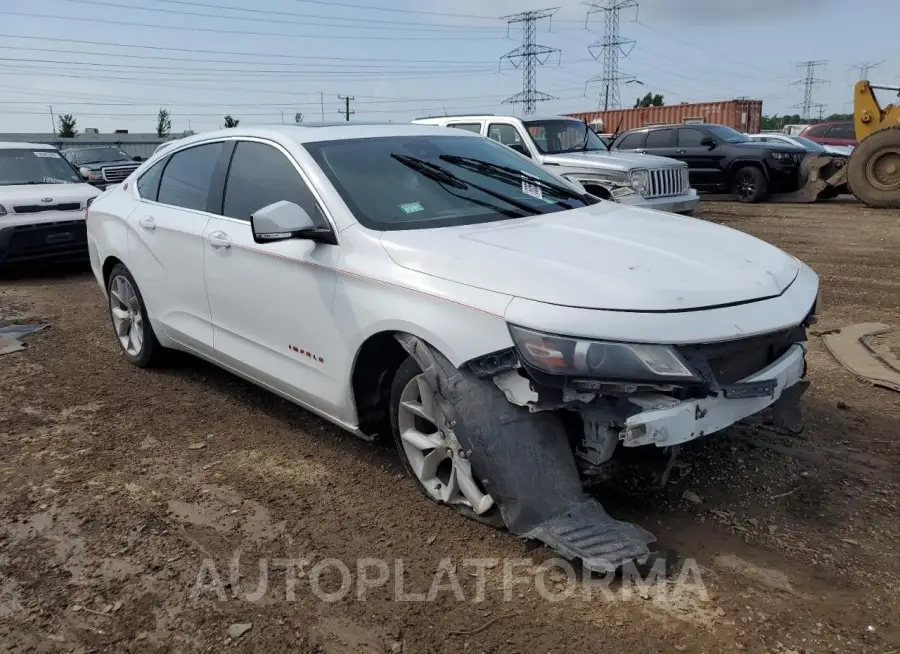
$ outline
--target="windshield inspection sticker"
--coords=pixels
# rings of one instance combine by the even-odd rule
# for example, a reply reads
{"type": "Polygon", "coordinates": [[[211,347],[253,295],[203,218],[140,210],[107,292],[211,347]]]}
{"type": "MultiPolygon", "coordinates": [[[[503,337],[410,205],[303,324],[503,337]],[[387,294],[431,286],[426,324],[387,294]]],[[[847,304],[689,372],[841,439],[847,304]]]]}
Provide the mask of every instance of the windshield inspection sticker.
{"type": "Polygon", "coordinates": [[[408,214],[424,211],[424,207],[418,202],[412,202],[399,205],[401,210],[405,213],[408,214]]]}
{"type": "Polygon", "coordinates": [[[34,154],[36,157],[43,158],[61,158],[59,154],[55,152],[51,151],[35,151],[34,154]]]}
{"type": "Polygon", "coordinates": [[[522,192],[538,199],[543,199],[541,187],[524,174],[522,176],[522,192]]]}

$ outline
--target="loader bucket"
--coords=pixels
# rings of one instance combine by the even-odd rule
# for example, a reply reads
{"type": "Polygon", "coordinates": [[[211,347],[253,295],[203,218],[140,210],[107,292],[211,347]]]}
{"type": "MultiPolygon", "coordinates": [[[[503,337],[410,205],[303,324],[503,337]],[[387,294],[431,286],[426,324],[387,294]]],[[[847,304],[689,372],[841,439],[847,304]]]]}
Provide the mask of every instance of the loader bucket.
{"type": "Polygon", "coordinates": [[[801,164],[798,176],[798,190],[793,192],[774,196],[773,200],[777,202],[794,203],[811,203],[821,200],[832,198],[842,193],[848,193],[847,180],[847,158],[828,155],[808,155],[801,164]]]}

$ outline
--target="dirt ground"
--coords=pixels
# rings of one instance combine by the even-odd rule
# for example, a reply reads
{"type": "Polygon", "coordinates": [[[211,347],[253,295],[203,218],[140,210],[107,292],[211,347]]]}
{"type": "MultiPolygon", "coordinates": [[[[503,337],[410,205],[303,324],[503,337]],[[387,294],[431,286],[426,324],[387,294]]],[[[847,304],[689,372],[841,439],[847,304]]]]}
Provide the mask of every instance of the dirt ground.
{"type": "MultiPolygon", "coordinates": [[[[362,442],[257,388],[187,356],[161,370],[145,371],[130,367],[119,354],[99,290],[86,270],[51,272],[0,281],[0,321],[49,323],[49,329],[27,338],[27,350],[0,357],[0,650],[39,652],[205,651],[324,652],[825,652],[900,651],[900,510],[896,466],[900,465],[900,394],[863,384],[837,365],[814,335],[809,359],[812,387],[805,400],[806,429],[798,436],[758,423],[739,426],[687,447],[685,473],[661,491],[640,475],[626,474],[596,491],[612,514],[650,529],[676,562],[670,580],[645,587],[614,579],[603,593],[587,592],[556,568],[543,577],[540,566],[554,557],[546,550],[427,502],[404,475],[394,450],[362,442]],[[359,572],[358,559],[389,561],[389,581],[360,593],[360,579],[378,580],[377,567],[359,572]],[[520,583],[512,588],[504,580],[508,560],[523,560],[520,583]],[[432,601],[409,601],[409,593],[427,593],[438,580],[432,601]],[[466,565],[475,557],[494,559],[478,572],[466,565]],[[343,594],[340,562],[348,567],[350,592],[343,594]],[[283,558],[310,562],[295,575],[283,558]]],[[[700,216],[768,239],[809,263],[821,276],[826,306],[816,333],[864,320],[900,324],[900,212],[869,211],[852,202],[835,201],[814,206],[704,203],[700,216]]]]}

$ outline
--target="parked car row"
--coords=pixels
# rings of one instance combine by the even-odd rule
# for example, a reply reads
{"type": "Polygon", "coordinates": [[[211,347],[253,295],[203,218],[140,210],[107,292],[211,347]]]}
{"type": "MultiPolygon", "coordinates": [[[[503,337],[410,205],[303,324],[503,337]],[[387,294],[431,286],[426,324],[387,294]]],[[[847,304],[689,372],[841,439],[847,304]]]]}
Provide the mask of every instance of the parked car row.
{"type": "Polygon", "coordinates": [[[605,174],[640,197],[656,183],[684,190],[683,163],[633,154],[619,162],[570,122],[514,123],[487,118],[462,130],[426,125],[235,128],[187,137],[156,153],[124,182],[103,192],[85,213],[91,268],[107,301],[112,333],[128,362],[150,366],[168,349],[187,351],[245,378],[364,438],[392,437],[409,476],[426,496],[463,514],[538,540],[591,569],[606,570],[647,554],[652,533],[613,519],[583,489],[622,447],[669,448],[715,432],[770,407],[776,424],[798,424],[798,402],[806,388],[806,330],[818,308],[818,276],[798,259],[749,235],[713,223],[600,199],[564,175],[594,183],[605,174]],[[654,181],[651,171],[676,171],[654,181]],[[490,137],[522,147],[518,153],[490,137]]]}

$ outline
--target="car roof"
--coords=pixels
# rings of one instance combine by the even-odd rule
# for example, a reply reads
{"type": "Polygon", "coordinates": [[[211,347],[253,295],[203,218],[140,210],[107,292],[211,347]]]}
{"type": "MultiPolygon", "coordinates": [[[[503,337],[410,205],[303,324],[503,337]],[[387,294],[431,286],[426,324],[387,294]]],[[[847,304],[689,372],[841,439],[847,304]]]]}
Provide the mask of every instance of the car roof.
{"type": "Polygon", "coordinates": [[[179,139],[175,142],[179,147],[193,143],[224,137],[253,137],[274,140],[289,140],[298,144],[328,141],[358,139],[378,137],[428,135],[468,137],[479,138],[476,134],[462,130],[450,130],[439,126],[423,124],[355,124],[346,122],[339,125],[328,124],[319,126],[289,125],[225,128],[213,131],[200,133],[179,139]]]}
{"type": "Polygon", "coordinates": [[[0,141],[0,149],[27,149],[56,150],[55,146],[48,144],[39,143],[21,142],[7,141],[9,142],[0,141]]]}
{"type": "Polygon", "coordinates": [[[585,122],[580,119],[571,116],[559,115],[550,115],[522,117],[511,115],[485,114],[461,114],[457,115],[445,115],[421,117],[416,119],[416,121],[422,121],[421,125],[424,121],[439,122],[446,120],[460,121],[469,120],[498,120],[513,119],[525,122],[555,120],[573,120],[580,123],[585,122]]]}
{"type": "Polygon", "coordinates": [[[101,145],[79,146],[72,147],[63,149],[62,152],[67,152],[88,150],[107,149],[121,149],[117,145],[113,144],[106,145],[101,145]]]}

